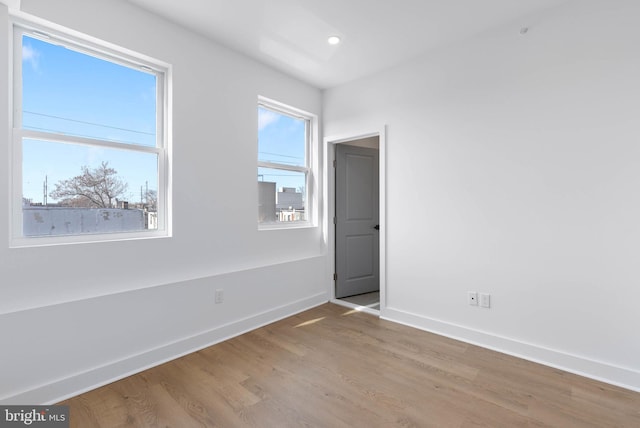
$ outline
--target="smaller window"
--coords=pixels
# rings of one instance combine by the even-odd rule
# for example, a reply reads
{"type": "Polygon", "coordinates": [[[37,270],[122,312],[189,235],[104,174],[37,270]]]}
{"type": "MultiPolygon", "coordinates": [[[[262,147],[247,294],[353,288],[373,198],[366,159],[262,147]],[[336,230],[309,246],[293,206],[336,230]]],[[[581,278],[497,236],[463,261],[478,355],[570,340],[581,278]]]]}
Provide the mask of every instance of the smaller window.
{"type": "Polygon", "coordinates": [[[312,182],[311,153],[311,136],[315,118],[311,115],[280,104],[260,98],[258,108],[258,166],[257,170],[258,184],[258,225],[274,225],[281,226],[302,225],[311,221],[310,186],[312,182]]]}

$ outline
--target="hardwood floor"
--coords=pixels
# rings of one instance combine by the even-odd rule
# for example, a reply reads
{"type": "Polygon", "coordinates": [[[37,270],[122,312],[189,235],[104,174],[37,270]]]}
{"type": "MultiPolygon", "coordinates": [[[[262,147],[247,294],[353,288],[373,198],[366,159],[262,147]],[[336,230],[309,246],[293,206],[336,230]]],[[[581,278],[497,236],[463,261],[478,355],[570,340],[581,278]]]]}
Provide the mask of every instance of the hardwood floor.
{"type": "Polygon", "coordinates": [[[509,356],[390,322],[332,304],[326,304],[313,309],[60,403],[70,406],[72,427],[297,427],[640,427],[640,394],[509,356]]]}

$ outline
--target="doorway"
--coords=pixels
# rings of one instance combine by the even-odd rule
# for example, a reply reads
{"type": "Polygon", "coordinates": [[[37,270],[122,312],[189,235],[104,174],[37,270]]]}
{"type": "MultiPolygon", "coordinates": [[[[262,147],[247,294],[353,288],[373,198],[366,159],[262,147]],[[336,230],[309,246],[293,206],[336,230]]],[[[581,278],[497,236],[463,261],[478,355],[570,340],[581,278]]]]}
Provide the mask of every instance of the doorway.
{"type": "Polygon", "coordinates": [[[380,310],[380,168],[380,136],[376,135],[368,137],[345,141],[335,144],[335,159],[334,163],[335,177],[335,206],[334,227],[335,256],[334,295],[339,301],[360,308],[366,308],[376,311],[380,310]]]}

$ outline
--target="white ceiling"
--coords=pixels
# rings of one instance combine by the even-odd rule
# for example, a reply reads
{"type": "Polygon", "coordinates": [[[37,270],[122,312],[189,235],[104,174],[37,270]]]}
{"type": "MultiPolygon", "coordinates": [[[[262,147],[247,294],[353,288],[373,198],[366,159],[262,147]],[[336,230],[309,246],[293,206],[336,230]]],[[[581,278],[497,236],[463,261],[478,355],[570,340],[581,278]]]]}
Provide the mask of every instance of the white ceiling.
{"type": "Polygon", "coordinates": [[[315,0],[127,0],[137,5],[182,25],[271,66],[320,88],[332,87],[399,64],[438,46],[471,36],[489,28],[507,22],[522,19],[522,26],[528,25],[524,16],[559,4],[567,0],[315,0]],[[339,46],[330,46],[327,42],[328,35],[339,35],[343,41],[339,46]]]}

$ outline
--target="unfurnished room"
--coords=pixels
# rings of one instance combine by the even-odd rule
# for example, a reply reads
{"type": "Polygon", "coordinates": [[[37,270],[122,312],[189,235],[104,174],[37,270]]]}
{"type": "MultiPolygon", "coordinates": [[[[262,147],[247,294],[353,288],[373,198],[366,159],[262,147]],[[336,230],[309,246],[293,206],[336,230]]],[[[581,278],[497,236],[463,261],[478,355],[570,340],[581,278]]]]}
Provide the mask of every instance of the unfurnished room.
{"type": "Polygon", "coordinates": [[[640,427],[640,51],[640,3],[636,0],[322,0],[0,0],[0,201],[0,427],[532,427],[640,427]]]}

